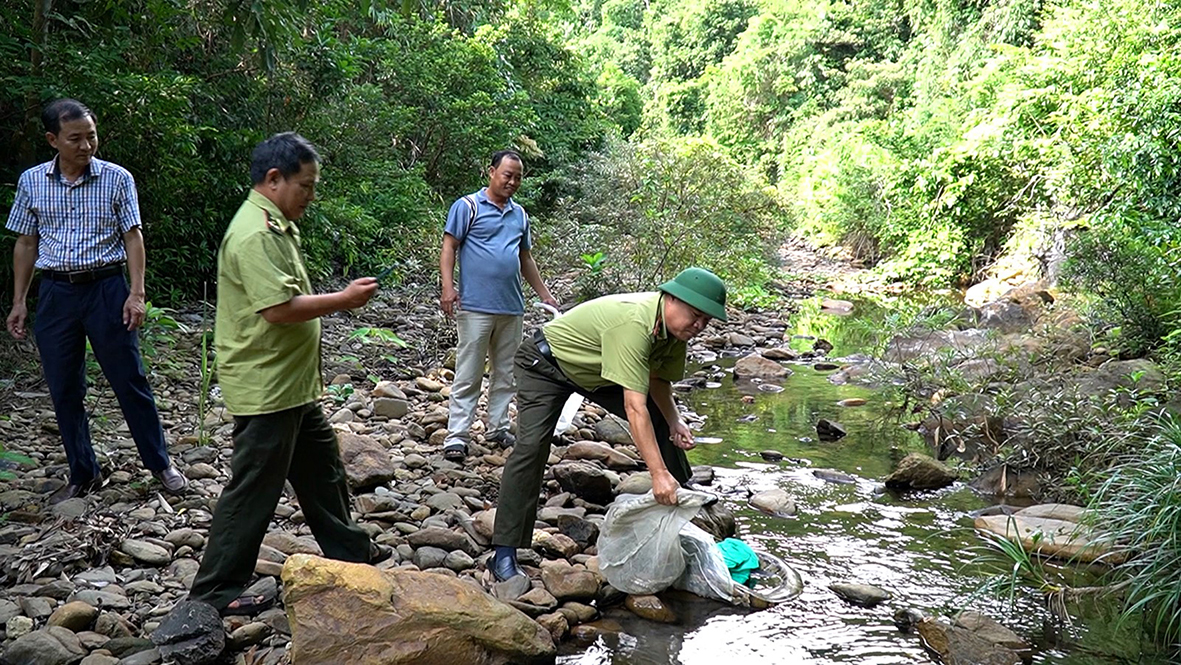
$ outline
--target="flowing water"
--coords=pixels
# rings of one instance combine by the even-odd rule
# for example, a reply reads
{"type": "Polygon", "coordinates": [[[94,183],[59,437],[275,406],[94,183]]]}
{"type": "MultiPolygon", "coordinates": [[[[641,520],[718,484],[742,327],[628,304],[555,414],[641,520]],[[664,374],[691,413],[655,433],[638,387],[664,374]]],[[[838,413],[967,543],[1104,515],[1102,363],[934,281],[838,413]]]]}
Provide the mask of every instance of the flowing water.
{"type": "MultiPolygon", "coordinates": [[[[985,588],[991,574],[1009,566],[974,534],[970,512],[993,504],[960,483],[942,490],[900,494],[885,491],[879,482],[908,452],[929,452],[919,435],[901,427],[885,401],[885,392],[854,385],[837,386],[809,365],[798,363],[778,394],[734,384],[727,376],[718,387],[680,395],[693,410],[706,418],[699,435],[722,440],[690,452],[691,463],[715,467],[713,486],[736,516],[740,538],[783,559],[802,574],[805,590],[797,599],[762,612],[737,611],[714,602],[672,598],[680,622],[669,626],[641,620],[622,609],[609,610],[603,621],[619,632],[560,657],[563,665],[688,665],[826,663],[892,664],[933,662],[914,633],[902,633],[892,622],[895,609],[911,607],[942,616],[960,609],[975,609],[1005,624],[1034,645],[1034,664],[1166,663],[1146,652],[1135,626],[1116,627],[1117,612],[1112,602],[1093,601],[1071,604],[1069,622],[1052,618],[1035,589],[1020,586],[1012,597],[985,588]],[[831,582],[869,583],[893,593],[893,599],[871,609],[849,605],[827,589],[831,582]],[[772,518],[746,505],[749,494],[777,487],[787,490],[797,503],[796,517],[772,518]],[[814,427],[818,417],[839,421],[849,434],[837,442],[819,442],[814,427]],[[828,482],[815,475],[815,469],[834,469],[853,477],[854,482],[828,482]],[[783,453],[785,460],[769,464],[759,454],[767,449],[783,453]],[[865,406],[841,407],[839,400],[865,398],[865,406]]],[[[830,358],[866,351],[871,327],[896,313],[860,302],[853,317],[840,318],[821,313],[812,302],[790,321],[789,331],[826,338],[835,345],[830,358]]],[[[1079,575],[1073,584],[1096,583],[1092,571],[1070,571],[1079,575]]],[[[812,341],[796,340],[792,344],[809,349],[812,341]]]]}

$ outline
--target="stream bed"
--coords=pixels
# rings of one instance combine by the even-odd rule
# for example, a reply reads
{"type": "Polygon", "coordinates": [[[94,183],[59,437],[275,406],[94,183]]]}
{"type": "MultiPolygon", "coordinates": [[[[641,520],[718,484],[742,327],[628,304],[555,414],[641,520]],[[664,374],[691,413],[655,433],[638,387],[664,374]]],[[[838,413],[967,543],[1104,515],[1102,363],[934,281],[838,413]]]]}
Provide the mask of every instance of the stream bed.
{"type": "MultiPolygon", "coordinates": [[[[884,490],[881,481],[907,452],[931,453],[919,435],[902,427],[886,401],[886,392],[855,385],[832,385],[826,373],[801,362],[776,394],[724,378],[720,386],[679,394],[689,408],[706,419],[697,433],[720,443],[700,445],[688,454],[692,464],[714,467],[713,490],[736,515],[738,537],[783,559],[801,574],[805,587],[799,598],[761,612],[742,611],[675,593],[669,599],[679,623],[664,625],[642,620],[620,608],[609,610],[601,621],[613,631],[590,645],[567,649],[557,662],[567,665],[686,665],[826,663],[892,664],[934,662],[914,633],[902,633],[892,622],[895,609],[912,608],[943,617],[965,608],[979,611],[1008,626],[1033,645],[1032,662],[1045,664],[1164,663],[1168,660],[1154,655],[1134,622],[1119,625],[1117,603],[1101,599],[1069,604],[1070,620],[1054,619],[1035,588],[1019,586],[1014,594],[987,589],[988,579],[1012,565],[987,548],[973,530],[971,512],[995,504],[960,482],[941,490],[899,494],[884,490]],[[869,609],[847,604],[827,588],[833,582],[869,583],[891,592],[893,599],[869,609]],[[794,498],[799,513],[789,518],[771,517],[747,506],[748,495],[779,486],[794,498]],[[837,442],[819,442],[814,428],[818,417],[839,421],[849,433],[837,442]],[[826,482],[812,471],[831,468],[853,477],[854,482],[826,482]],[[760,451],[779,451],[783,461],[765,462],[760,451]],[[851,398],[866,399],[864,406],[842,407],[837,402],[851,398]]],[[[789,332],[826,339],[835,345],[828,358],[868,352],[873,326],[893,311],[867,303],[857,303],[854,315],[842,318],[820,313],[816,302],[807,302],[789,322],[789,332]]],[[[1072,571],[1080,585],[1099,583],[1098,571],[1072,571]]],[[[807,338],[791,342],[802,349],[812,348],[807,338]]],[[[716,366],[731,366],[735,359],[720,359],[716,366]]]]}

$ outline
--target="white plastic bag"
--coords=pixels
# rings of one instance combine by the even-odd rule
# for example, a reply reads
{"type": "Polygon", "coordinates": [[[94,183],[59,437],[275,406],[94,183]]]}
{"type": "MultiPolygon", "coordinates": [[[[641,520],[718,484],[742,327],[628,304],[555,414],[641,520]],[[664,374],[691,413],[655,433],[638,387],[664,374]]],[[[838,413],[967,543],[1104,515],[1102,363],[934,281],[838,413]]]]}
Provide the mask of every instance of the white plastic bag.
{"type": "Polygon", "coordinates": [[[733,601],[735,584],[731,576],[722,554],[711,535],[691,522],[682,527],[679,537],[686,564],[684,572],[672,585],[676,588],[681,589],[702,597],[714,599],[729,603],[733,601]]]}
{"type": "Polygon", "coordinates": [[[686,566],[686,559],[681,545],[680,532],[697,513],[701,506],[713,499],[712,495],[681,488],[677,492],[678,504],[671,506],[659,504],[651,491],[643,495],[619,495],[609,508],[598,539],[598,551],[601,571],[611,585],[622,592],[630,594],[652,594],[666,589],[682,576],[686,566]]]}

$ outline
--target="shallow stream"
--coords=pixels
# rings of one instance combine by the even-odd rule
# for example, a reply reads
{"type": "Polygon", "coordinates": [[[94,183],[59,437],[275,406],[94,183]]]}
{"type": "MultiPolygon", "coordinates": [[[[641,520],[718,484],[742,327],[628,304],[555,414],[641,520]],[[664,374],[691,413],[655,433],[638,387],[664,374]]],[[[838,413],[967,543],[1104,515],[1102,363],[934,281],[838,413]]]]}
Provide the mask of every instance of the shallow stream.
{"type": "MultiPolygon", "coordinates": [[[[961,609],[975,609],[1003,623],[1034,645],[1034,664],[1166,663],[1148,653],[1136,625],[1117,627],[1115,606],[1109,602],[1086,601],[1070,605],[1070,622],[1053,619],[1035,589],[1020,586],[1012,598],[984,589],[991,574],[1009,567],[973,533],[971,512],[995,503],[959,483],[942,490],[899,495],[884,490],[879,482],[907,452],[929,452],[919,435],[901,427],[885,401],[885,393],[857,385],[835,385],[808,364],[795,364],[782,392],[770,393],[747,386],[735,386],[727,374],[720,387],[679,395],[705,421],[698,434],[722,441],[698,447],[689,454],[693,465],[713,465],[716,477],[711,487],[735,513],[740,538],[785,560],[804,577],[804,593],[794,600],[762,612],[740,612],[713,602],[673,599],[680,623],[666,626],[642,620],[621,609],[609,610],[603,621],[619,633],[567,652],[558,660],[565,665],[687,665],[827,663],[889,664],[933,662],[914,633],[903,633],[892,623],[895,609],[910,607],[943,616],[961,609]],[[871,609],[849,605],[826,588],[838,580],[872,584],[893,593],[893,599],[871,609]],[[746,505],[749,494],[776,487],[786,489],[796,502],[798,515],[788,518],[772,518],[746,505]],[[819,417],[839,421],[849,434],[837,442],[819,442],[814,425],[819,417]],[[814,475],[813,469],[834,469],[854,476],[854,483],[827,482],[814,475]],[[770,464],[759,455],[766,450],[782,452],[784,460],[770,464]],[[864,398],[865,406],[841,407],[839,400],[864,398]]],[[[794,334],[819,336],[835,344],[830,359],[869,351],[867,330],[895,313],[868,303],[858,303],[853,316],[841,318],[820,313],[815,302],[806,303],[788,324],[794,334]]],[[[1084,570],[1077,584],[1095,583],[1084,570]]],[[[811,340],[796,340],[793,345],[808,350],[811,340]]]]}

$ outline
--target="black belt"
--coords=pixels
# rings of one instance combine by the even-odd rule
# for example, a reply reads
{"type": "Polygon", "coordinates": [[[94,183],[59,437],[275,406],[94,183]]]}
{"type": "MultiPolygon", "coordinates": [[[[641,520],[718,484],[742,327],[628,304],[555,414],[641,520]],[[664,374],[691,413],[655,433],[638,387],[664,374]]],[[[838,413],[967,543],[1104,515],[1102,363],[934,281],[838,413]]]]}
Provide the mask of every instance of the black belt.
{"type": "Polygon", "coordinates": [[[553,354],[550,346],[544,336],[542,329],[538,328],[535,332],[533,336],[534,341],[541,356],[554,367],[560,368],[553,354]]]}
{"type": "Polygon", "coordinates": [[[85,284],[116,275],[121,274],[123,270],[123,263],[115,263],[91,269],[74,271],[41,270],[42,279],[65,282],[73,284],[85,284]]]}

